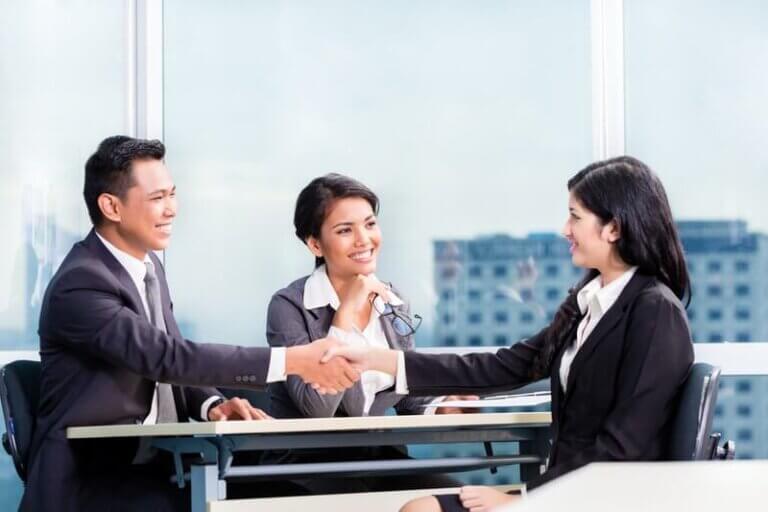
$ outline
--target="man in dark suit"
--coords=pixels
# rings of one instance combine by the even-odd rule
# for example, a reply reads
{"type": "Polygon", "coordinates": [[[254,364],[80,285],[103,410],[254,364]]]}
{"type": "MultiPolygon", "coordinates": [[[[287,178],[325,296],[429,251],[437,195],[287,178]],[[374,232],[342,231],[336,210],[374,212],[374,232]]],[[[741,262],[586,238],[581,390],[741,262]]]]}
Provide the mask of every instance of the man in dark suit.
{"type": "Polygon", "coordinates": [[[39,328],[42,375],[39,410],[29,458],[28,481],[20,509],[37,511],[86,510],[183,510],[188,507],[189,496],[169,483],[169,473],[159,455],[131,440],[78,445],[66,440],[66,427],[82,425],[135,424],[220,419],[261,419],[268,416],[242,399],[224,400],[213,386],[258,388],[285,379],[287,374],[298,375],[306,381],[336,391],[348,388],[360,377],[342,358],[331,364],[319,364],[320,356],[336,342],[330,338],[315,344],[279,350],[264,348],[195,343],[183,338],[176,323],[162,263],[153,252],[167,248],[176,211],[175,188],[163,160],[165,149],[161,143],[118,136],[105,139],[86,163],[84,197],[94,229],[70,251],[48,286],[42,306],[39,328]]]}

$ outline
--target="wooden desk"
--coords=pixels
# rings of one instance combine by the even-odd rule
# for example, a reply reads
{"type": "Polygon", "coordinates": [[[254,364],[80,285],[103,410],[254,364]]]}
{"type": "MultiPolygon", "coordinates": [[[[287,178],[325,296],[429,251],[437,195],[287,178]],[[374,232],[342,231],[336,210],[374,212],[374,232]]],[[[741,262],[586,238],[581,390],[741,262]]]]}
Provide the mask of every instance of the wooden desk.
{"type": "Polygon", "coordinates": [[[396,474],[428,469],[447,471],[459,468],[474,469],[514,463],[521,463],[521,474],[525,480],[537,474],[548,451],[548,428],[551,421],[550,413],[505,413],[362,417],[189,423],[146,425],[122,425],[71,427],[67,429],[67,438],[82,440],[100,438],[131,437],[151,437],[153,446],[173,453],[176,460],[176,480],[183,488],[186,479],[191,480],[192,512],[205,512],[206,503],[226,498],[226,480],[239,477],[258,478],[296,478],[309,475],[370,474],[396,474]],[[461,442],[520,442],[520,455],[450,459],[383,461],[245,466],[231,466],[233,452],[248,450],[346,447],[409,444],[460,443],[461,442]],[[185,475],[181,462],[181,454],[202,454],[204,463],[192,466],[189,476],[185,475]]]}
{"type": "Polygon", "coordinates": [[[528,493],[527,499],[502,510],[510,512],[531,512],[565,510],[587,510],[591,512],[607,512],[688,511],[697,512],[764,511],[768,505],[768,461],[726,461],[660,462],[638,463],[594,463],[571,473],[528,493]]]}

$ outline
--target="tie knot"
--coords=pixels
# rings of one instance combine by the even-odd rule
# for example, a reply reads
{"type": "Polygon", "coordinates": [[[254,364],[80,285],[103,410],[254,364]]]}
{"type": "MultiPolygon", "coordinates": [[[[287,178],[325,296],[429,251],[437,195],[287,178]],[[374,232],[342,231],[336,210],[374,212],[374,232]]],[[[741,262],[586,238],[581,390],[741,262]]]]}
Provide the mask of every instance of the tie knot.
{"type": "Polygon", "coordinates": [[[145,283],[156,281],[157,277],[153,263],[148,260],[145,264],[147,272],[144,279],[145,283]]]}

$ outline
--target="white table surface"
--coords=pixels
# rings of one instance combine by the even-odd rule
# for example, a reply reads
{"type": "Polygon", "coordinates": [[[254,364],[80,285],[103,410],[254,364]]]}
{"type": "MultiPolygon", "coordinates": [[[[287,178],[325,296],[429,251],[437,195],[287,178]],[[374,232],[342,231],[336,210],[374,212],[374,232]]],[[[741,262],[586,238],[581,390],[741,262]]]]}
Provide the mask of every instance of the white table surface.
{"type": "Polygon", "coordinates": [[[687,512],[720,512],[763,511],[768,510],[768,461],[728,461],[664,462],[636,463],[594,463],[575,471],[530,492],[525,500],[501,509],[506,512],[569,511],[606,512],[664,511],[687,512]]]}
{"type": "Polygon", "coordinates": [[[151,425],[121,425],[68,427],[67,432],[68,439],[81,439],[96,438],[193,435],[256,434],[337,431],[383,430],[413,428],[470,427],[509,425],[518,427],[551,423],[551,416],[550,412],[527,412],[523,413],[495,413],[436,415],[375,416],[366,417],[281,419],[252,421],[230,421],[187,423],[171,423],[151,425]]]}

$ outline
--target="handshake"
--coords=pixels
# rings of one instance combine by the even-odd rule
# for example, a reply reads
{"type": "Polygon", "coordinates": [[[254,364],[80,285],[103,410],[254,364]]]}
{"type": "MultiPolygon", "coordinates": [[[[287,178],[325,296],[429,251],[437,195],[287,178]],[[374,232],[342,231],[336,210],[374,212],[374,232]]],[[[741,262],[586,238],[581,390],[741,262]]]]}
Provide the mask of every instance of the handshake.
{"type": "Polygon", "coordinates": [[[354,385],[359,379],[362,372],[368,370],[376,370],[395,375],[397,366],[397,351],[386,349],[379,349],[349,346],[333,338],[327,337],[302,346],[289,347],[286,352],[286,374],[298,375],[306,383],[311,385],[317,391],[322,394],[335,394],[343,391],[354,385]]]}

